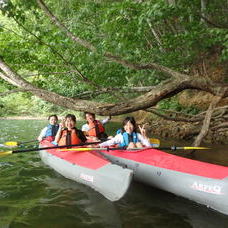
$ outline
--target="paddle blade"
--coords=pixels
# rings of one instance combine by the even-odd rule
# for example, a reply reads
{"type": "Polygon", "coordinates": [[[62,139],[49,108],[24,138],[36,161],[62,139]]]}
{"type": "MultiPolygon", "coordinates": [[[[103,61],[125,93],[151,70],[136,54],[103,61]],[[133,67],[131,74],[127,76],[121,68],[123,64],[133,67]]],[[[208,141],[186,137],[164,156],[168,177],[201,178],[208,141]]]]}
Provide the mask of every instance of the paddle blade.
{"type": "MultiPolygon", "coordinates": [[[[194,149],[201,150],[207,149],[211,149],[212,148],[202,147],[183,147],[184,150],[190,150],[194,149]]],[[[177,148],[178,148],[178,147],[177,146],[177,148]]]]}
{"type": "Polygon", "coordinates": [[[68,149],[60,149],[57,151],[91,151],[96,149],[98,148],[72,148],[68,149]]]}
{"type": "Polygon", "coordinates": [[[6,142],[5,141],[4,145],[10,147],[17,147],[19,145],[18,142],[10,141],[6,142]]]}
{"type": "Polygon", "coordinates": [[[13,153],[13,151],[3,151],[5,152],[0,152],[0,156],[4,156],[9,155],[13,153]]]}
{"type": "Polygon", "coordinates": [[[150,138],[150,142],[153,146],[154,147],[159,147],[160,145],[160,140],[155,138],[150,138]]]}

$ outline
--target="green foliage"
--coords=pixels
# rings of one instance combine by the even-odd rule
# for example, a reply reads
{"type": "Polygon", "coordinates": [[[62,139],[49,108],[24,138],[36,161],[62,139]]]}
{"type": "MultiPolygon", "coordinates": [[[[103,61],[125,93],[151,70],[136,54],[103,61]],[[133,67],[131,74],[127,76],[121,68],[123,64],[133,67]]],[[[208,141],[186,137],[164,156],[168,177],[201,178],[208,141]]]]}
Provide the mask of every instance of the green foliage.
{"type": "Polygon", "coordinates": [[[199,109],[193,106],[187,106],[185,107],[179,103],[177,99],[174,97],[175,98],[170,98],[163,100],[159,102],[159,109],[164,110],[169,110],[173,111],[182,112],[188,114],[195,115],[199,113],[200,111],[199,109]]]}
{"type": "MultiPolygon", "coordinates": [[[[103,87],[127,87],[155,85],[168,78],[156,71],[136,71],[106,60],[102,54],[109,52],[133,62],[147,63],[155,62],[179,71],[189,68],[203,56],[207,56],[216,48],[222,52],[219,52],[220,61],[228,61],[228,39],[226,27],[228,20],[223,6],[227,6],[227,1],[223,0],[219,1],[213,0],[207,2],[206,14],[212,23],[206,23],[202,20],[200,0],[186,0],[176,1],[176,4],[169,4],[164,0],[133,1],[129,0],[105,0],[101,1],[87,0],[44,0],[50,9],[74,35],[91,43],[99,51],[95,53],[73,42],[65,33],[55,26],[39,7],[35,0],[11,0],[1,8],[0,41],[0,50],[2,58],[28,80],[37,86],[70,97],[95,88],[83,82],[75,71],[75,67],[92,81],[103,87]],[[34,74],[38,76],[25,76],[34,74]]],[[[28,102],[24,96],[9,95],[8,100],[1,99],[7,110],[11,110],[11,100],[16,99],[18,104],[22,104],[27,108],[28,102]]],[[[95,100],[104,101],[115,101],[119,98],[114,94],[96,96],[95,100]]],[[[164,107],[184,110],[171,100],[165,102],[164,107]]],[[[43,110],[48,111],[50,107],[41,102],[35,103],[31,102],[43,110]]],[[[13,88],[4,82],[4,87],[2,91],[13,88]]],[[[28,112],[28,108],[24,109],[18,107],[17,112],[28,112]]],[[[123,95],[126,98],[133,97],[139,94],[123,95]]],[[[37,111],[30,106],[29,110],[37,111]]]]}
{"type": "Polygon", "coordinates": [[[25,116],[37,116],[37,117],[50,115],[50,113],[56,113],[60,115],[64,115],[69,112],[70,112],[70,110],[66,110],[62,108],[52,104],[46,102],[28,93],[19,93],[15,94],[11,94],[6,97],[2,98],[0,98],[0,115],[1,117],[6,116],[14,116],[18,115],[25,116]],[[15,104],[15,100],[17,101],[15,104]]]}

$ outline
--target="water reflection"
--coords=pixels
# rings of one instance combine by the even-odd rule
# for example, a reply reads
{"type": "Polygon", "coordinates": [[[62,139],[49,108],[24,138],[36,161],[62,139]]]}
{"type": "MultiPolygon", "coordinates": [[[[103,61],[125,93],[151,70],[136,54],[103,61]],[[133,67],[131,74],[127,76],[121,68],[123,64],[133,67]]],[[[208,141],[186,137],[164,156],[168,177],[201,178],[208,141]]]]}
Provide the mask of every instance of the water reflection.
{"type": "MultiPolygon", "coordinates": [[[[78,214],[81,214],[80,218],[83,225],[100,225],[100,227],[121,227],[121,222],[119,214],[115,205],[115,203],[109,201],[103,197],[103,196],[86,186],[69,181],[61,177],[57,178],[46,178],[43,180],[47,185],[48,188],[56,191],[65,192],[63,193],[71,196],[68,200],[64,199],[64,205],[68,205],[70,207],[77,207],[77,211],[76,216],[78,220],[78,214]]],[[[49,203],[53,202],[53,200],[48,199],[49,203]]],[[[62,203],[58,198],[58,204],[62,203]]]]}
{"type": "MultiPolygon", "coordinates": [[[[135,211],[133,212],[129,211],[138,218],[141,222],[141,224],[149,226],[149,224],[154,225],[153,227],[182,227],[205,228],[223,228],[228,227],[228,216],[221,214],[196,203],[163,191],[144,185],[140,183],[134,182],[133,185],[124,200],[126,203],[125,207],[130,208],[134,207],[135,211]]],[[[130,219],[127,223],[133,223],[130,219]]]]}
{"type": "MultiPolygon", "coordinates": [[[[191,154],[193,155],[188,155],[190,151],[188,150],[166,151],[168,152],[177,155],[182,156],[186,156],[192,159],[198,160],[215,164],[226,166],[228,166],[228,147],[227,145],[209,144],[202,144],[201,146],[207,147],[212,149],[204,150],[196,150],[191,154]]],[[[190,141],[179,140],[179,141],[171,139],[162,139],[161,141],[161,145],[164,146],[170,146],[170,147],[174,145],[183,146],[191,146],[192,142],[190,141]]]]}
{"type": "MultiPolygon", "coordinates": [[[[138,183],[133,183],[125,197],[119,201],[114,203],[107,200],[98,193],[88,187],[66,179],[55,172],[41,162],[37,152],[16,154],[0,158],[0,227],[62,227],[130,227],[163,227],[176,228],[181,227],[206,228],[223,228],[228,227],[228,216],[223,215],[208,209],[205,207],[163,191],[138,183]]],[[[0,143],[7,141],[26,141],[35,139],[42,128],[46,125],[46,121],[26,120],[10,120],[4,121],[0,120],[1,127],[4,129],[0,137],[0,143]]],[[[197,159],[219,164],[228,165],[228,155],[226,146],[213,145],[213,150],[207,151],[197,151],[195,155],[197,159]]],[[[190,145],[189,142],[161,140],[163,146],[168,145],[190,145]]],[[[113,133],[118,126],[112,127],[112,124],[107,124],[108,132],[113,133]]],[[[177,151],[180,154],[185,151],[177,151]]]]}

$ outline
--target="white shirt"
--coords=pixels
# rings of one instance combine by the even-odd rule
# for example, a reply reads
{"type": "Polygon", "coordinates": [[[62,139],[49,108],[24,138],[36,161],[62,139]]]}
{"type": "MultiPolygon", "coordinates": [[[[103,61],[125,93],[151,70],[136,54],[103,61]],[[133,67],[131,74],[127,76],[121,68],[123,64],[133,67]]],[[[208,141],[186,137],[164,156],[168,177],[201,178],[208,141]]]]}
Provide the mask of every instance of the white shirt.
{"type": "MultiPolygon", "coordinates": [[[[124,142],[124,139],[122,134],[120,134],[122,133],[118,134],[113,138],[109,140],[99,144],[100,147],[108,147],[116,144],[120,144],[124,142]]],[[[139,133],[137,133],[138,140],[144,145],[144,146],[149,147],[151,146],[150,142],[139,133]]]]}
{"type": "MultiPolygon", "coordinates": [[[[82,131],[86,131],[86,132],[90,130],[90,128],[88,124],[87,123],[83,125],[81,129],[82,131]]],[[[111,119],[108,117],[106,119],[99,121],[103,124],[101,125],[104,125],[111,119]]]]}

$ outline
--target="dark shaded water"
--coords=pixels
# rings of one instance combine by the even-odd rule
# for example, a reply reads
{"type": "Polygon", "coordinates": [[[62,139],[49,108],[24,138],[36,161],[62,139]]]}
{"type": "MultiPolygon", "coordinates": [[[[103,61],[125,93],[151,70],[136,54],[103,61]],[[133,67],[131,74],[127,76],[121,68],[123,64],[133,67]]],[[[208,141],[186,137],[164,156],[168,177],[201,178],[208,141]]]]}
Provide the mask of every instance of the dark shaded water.
{"type": "MultiPolygon", "coordinates": [[[[190,227],[199,228],[222,228],[228,227],[228,216],[220,214],[195,203],[168,193],[139,183],[133,182],[128,192],[124,198],[119,201],[114,203],[107,200],[98,193],[85,186],[66,179],[55,172],[43,164],[36,152],[30,152],[10,155],[6,157],[0,157],[0,227],[17,227],[88,227],[151,227],[186,228],[190,227]]],[[[45,121],[21,120],[0,120],[1,132],[0,143],[7,141],[26,141],[35,139],[42,127],[46,125],[45,121]]],[[[228,152],[225,146],[216,145],[212,151],[198,151],[195,155],[198,159],[228,165],[228,158],[225,152],[228,152]]],[[[109,132],[112,132],[115,126],[108,124],[109,132]]],[[[174,142],[169,141],[168,144],[172,145],[174,142]]],[[[177,142],[182,144],[185,142],[177,142]]]]}

